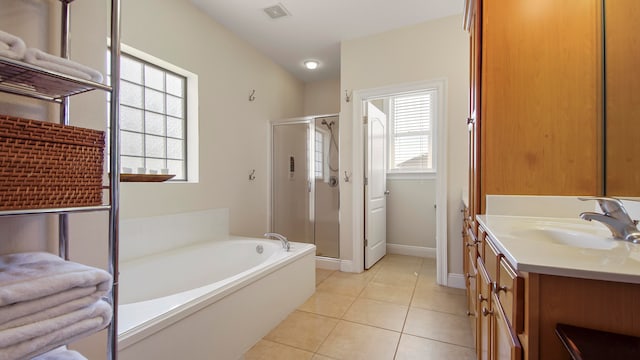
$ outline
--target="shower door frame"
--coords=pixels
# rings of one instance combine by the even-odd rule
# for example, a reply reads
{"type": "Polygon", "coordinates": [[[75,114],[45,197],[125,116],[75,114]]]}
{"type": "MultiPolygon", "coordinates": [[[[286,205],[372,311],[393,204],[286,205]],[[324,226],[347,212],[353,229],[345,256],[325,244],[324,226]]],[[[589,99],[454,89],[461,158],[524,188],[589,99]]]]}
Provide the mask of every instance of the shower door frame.
{"type": "MultiPolygon", "coordinates": [[[[269,204],[268,216],[269,218],[269,231],[275,231],[275,187],[276,185],[273,172],[274,160],[274,138],[276,126],[282,126],[298,124],[304,124],[308,125],[307,144],[308,155],[307,158],[309,168],[307,179],[310,189],[308,193],[309,201],[309,222],[312,226],[313,243],[315,244],[315,199],[316,191],[314,178],[310,174],[314,170],[315,154],[315,144],[314,140],[315,132],[315,123],[316,119],[328,117],[335,117],[339,119],[339,114],[329,114],[315,115],[285,119],[275,120],[271,121],[270,126],[270,133],[269,144],[270,152],[268,168],[269,170],[269,187],[270,189],[268,198],[269,204]]],[[[340,236],[338,231],[338,252],[337,257],[331,259],[340,259],[340,236]]],[[[337,221],[340,228],[340,208],[337,221]]],[[[338,162],[338,169],[340,169],[340,162],[338,162]]]]}

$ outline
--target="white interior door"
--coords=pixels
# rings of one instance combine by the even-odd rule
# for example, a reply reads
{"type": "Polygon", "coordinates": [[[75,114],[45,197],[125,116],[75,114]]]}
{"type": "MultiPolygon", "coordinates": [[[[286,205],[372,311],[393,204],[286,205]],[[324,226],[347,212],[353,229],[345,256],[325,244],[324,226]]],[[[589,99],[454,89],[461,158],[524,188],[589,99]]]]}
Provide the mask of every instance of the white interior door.
{"type": "Polygon", "coordinates": [[[386,153],[386,115],[370,102],[366,102],[367,110],[367,159],[366,163],[365,202],[365,268],[369,269],[386,254],[386,194],[386,169],[385,165],[386,153]]]}

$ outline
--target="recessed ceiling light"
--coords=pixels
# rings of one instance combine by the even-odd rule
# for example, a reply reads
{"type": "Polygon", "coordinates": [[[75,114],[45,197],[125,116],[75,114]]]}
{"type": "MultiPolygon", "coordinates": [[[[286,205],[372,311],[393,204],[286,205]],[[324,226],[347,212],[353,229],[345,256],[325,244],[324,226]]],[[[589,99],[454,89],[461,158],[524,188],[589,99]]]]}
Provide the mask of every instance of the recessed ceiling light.
{"type": "Polygon", "coordinates": [[[319,62],[316,60],[306,60],[304,63],[304,65],[307,69],[312,70],[314,70],[318,68],[319,66],[319,62]]]}

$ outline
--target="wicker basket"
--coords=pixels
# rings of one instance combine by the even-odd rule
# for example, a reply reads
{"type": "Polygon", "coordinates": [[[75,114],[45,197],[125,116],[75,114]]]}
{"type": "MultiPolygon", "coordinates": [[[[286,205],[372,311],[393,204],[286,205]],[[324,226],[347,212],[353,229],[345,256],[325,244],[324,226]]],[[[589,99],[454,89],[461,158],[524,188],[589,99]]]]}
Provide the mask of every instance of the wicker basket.
{"type": "Polygon", "coordinates": [[[0,114],[0,210],[12,210],[38,208],[59,208],[102,205],[102,189],[104,138],[104,132],[100,131],[33,120],[22,119],[0,114]]]}

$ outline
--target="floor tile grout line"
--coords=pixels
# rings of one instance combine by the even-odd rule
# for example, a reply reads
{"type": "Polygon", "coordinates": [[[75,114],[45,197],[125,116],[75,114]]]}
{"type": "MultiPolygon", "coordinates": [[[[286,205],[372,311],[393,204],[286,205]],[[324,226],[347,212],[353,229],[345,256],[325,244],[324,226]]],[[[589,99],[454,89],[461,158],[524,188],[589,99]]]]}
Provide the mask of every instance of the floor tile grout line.
{"type": "MultiPolygon", "coordinates": [[[[476,348],[440,340],[412,334],[405,332],[405,330],[410,310],[414,308],[426,311],[431,311],[454,316],[462,316],[455,313],[421,307],[413,305],[416,298],[416,292],[420,280],[433,275],[429,274],[423,274],[424,267],[426,262],[425,259],[420,258],[415,267],[419,270],[412,272],[416,275],[415,280],[412,285],[411,294],[408,305],[382,299],[378,299],[362,296],[367,288],[381,272],[395,273],[394,265],[389,261],[378,263],[374,274],[364,277],[364,285],[356,295],[349,295],[339,294],[353,299],[346,310],[338,317],[315,313],[316,312],[297,309],[293,310],[330,319],[337,320],[335,324],[321,342],[315,351],[311,351],[275,341],[263,338],[264,340],[284,346],[314,354],[311,356],[323,356],[334,359],[317,351],[327,342],[327,340],[336,329],[340,321],[376,329],[389,331],[399,335],[396,344],[394,352],[394,358],[397,357],[403,335],[411,336],[463,348],[474,350],[476,348]],[[356,321],[346,320],[345,317],[359,299],[375,301],[380,303],[396,305],[406,307],[406,311],[403,322],[401,331],[394,330],[379,326],[361,323],[356,321]]],[[[316,284],[316,292],[318,287],[328,279],[334,276],[339,271],[333,271],[316,284]]],[[[398,269],[397,273],[403,274],[408,269],[398,269]]],[[[334,295],[339,293],[329,291],[319,290],[326,293],[334,295]]],[[[444,292],[448,295],[454,295],[464,296],[464,294],[455,294],[444,292]]],[[[380,283],[385,285],[394,286],[392,284],[380,283]]],[[[430,291],[438,291],[438,289],[430,289],[430,291]]],[[[415,266],[409,265],[408,270],[415,266]]],[[[403,264],[402,260],[397,264],[403,264]]],[[[408,260],[413,257],[407,257],[408,260]]],[[[398,260],[393,259],[394,262],[398,260]]]]}
{"type": "Polygon", "coordinates": [[[417,282],[419,278],[419,274],[417,277],[416,275],[416,280],[414,284],[413,289],[409,302],[407,313],[403,322],[402,331],[404,333],[405,328],[408,317],[411,310],[412,305],[415,294],[415,293],[417,286],[417,282]]]}
{"type": "Polygon", "coordinates": [[[299,350],[314,354],[315,356],[316,352],[314,351],[310,351],[310,350],[295,346],[277,341],[276,340],[266,339],[264,337],[260,340],[263,341],[265,341],[277,344],[283,346],[298,350],[299,350]]]}
{"type": "MultiPolygon", "coordinates": [[[[422,310],[431,311],[454,316],[467,317],[465,316],[459,315],[441,311],[440,310],[426,309],[413,305],[413,301],[415,296],[415,292],[417,287],[417,283],[421,274],[419,274],[412,295],[408,311],[407,312],[407,316],[403,325],[402,333],[407,335],[414,336],[439,342],[451,345],[460,346],[460,347],[469,348],[469,347],[464,345],[452,343],[436,339],[420,336],[405,332],[406,321],[412,308],[417,308],[422,310]]],[[[456,295],[454,294],[447,294],[450,295],[456,295]]]]}
{"type": "Polygon", "coordinates": [[[469,349],[475,350],[475,347],[471,347],[463,345],[456,343],[445,341],[438,339],[417,335],[409,333],[403,332],[402,335],[406,335],[416,337],[423,339],[434,341],[441,343],[464,348],[469,349]]]}
{"type": "Polygon", "coordinates": [[[382,330],[389,331],[400,334],[402,334],[402,331],[399,331],[386,328],[374,325],[368,324],[364,324],[356,321],[344,319],[341,319],[341,321],[347,322],[353,324],[370,327],[382,330]]]}
{"type": "Polygon", "coordinates": [[[318,347],[315,349],[314,354],[318,354],[323,356],[327,356],[319,352],[319,351],[322,347],[322,346],[336,329],[340,321],[341,320],[338,320],[331,330],[328,333],[320,343],[318,347]]]}

